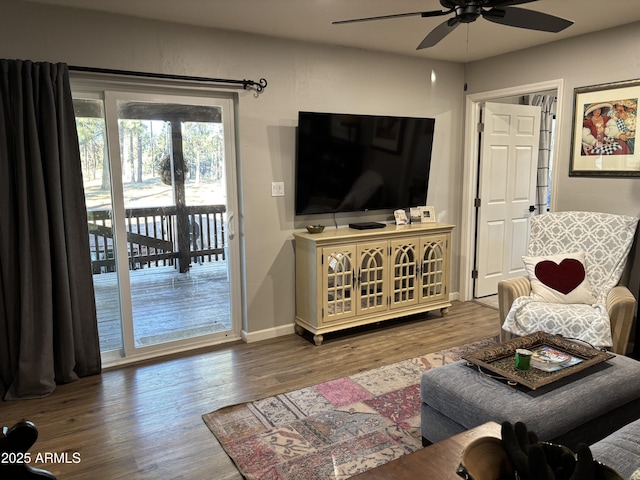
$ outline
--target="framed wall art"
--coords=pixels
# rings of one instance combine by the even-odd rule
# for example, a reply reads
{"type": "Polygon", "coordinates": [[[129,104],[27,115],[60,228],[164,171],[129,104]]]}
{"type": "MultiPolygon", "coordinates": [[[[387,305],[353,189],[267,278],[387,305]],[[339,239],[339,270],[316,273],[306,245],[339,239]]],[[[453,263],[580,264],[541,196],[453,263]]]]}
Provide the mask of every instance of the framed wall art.
{"type": "Polygon", "coordinates": [[[640,99],[640,79],[627,81],[575,88],[573,126],[571,148],[570,176],[640,176],[640,146],[636,146],[635,137],[638,100],[640,99]]]}

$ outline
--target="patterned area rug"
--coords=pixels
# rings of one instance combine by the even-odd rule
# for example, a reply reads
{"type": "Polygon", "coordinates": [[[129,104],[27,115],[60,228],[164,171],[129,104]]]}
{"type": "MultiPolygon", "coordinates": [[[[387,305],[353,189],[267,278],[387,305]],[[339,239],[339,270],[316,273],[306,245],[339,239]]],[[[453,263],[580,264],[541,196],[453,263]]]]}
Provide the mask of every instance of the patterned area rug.
{"type": "Polygon", "coordinates": [[[460,359],[461,355],[497,343],[497,338],[489,338],[473,343],[421,356],[390,365],[249,403],[231,406],[203,415],[205,423],[217,438],[244,477],[248,479],[291,480],[341,480],[385,463],[421,448],[419,382],[423,372],[460,359]]]}

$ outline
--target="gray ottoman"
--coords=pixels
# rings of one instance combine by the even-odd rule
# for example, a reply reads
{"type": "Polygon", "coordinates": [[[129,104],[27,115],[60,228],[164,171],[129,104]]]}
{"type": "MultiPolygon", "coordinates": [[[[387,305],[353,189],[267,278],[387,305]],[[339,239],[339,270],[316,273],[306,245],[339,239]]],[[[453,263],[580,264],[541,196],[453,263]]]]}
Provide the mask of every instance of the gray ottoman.
{"type": "Polygon", "coordinates": [[[594,459],[595,459],[611,467],[619,473],[625,479],[630,478],[633,473],[640,468],[640,419],[620,429],[596,443],[590,446],[594,459]]]}
{"type": "Polygon", "coordinates": [[[481,374],[475,366],[470,366],[463,360],[424,372],[421,381],[421,422],[422,436],[425,444],[434,443],[489,421],[502,422],[524,422],[529,429],[537,433],[540,440],[554,441],[574,449],[579,442],[591,444],[603,438],[628,423],[640,417],[640,362],[624,356],[617,356],[607,361],[537,390],[510,386],[504,382],[481,374]]]}

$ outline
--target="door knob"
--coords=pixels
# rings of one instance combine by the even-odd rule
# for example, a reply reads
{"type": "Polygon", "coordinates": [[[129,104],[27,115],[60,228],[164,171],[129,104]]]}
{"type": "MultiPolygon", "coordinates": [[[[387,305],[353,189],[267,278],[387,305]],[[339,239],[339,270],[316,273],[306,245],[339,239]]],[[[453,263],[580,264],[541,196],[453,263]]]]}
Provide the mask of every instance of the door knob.
{"type": "Polygon", "coordinates": [[[530,205],[529,208],[529,212],[534,212],[536,209],[535,205],[530,205]]]}

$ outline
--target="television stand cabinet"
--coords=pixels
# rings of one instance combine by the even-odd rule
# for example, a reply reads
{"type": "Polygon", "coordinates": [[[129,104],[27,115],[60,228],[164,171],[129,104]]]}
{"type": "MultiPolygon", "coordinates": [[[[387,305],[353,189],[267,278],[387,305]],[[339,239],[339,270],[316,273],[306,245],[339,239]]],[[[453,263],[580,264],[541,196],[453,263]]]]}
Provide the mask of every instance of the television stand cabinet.
{"type": "Polygon", "coordinates": [[[302,335],[303,329],[313,333],[315,345],[322,345],[323,334],[438,309],[445,316],[450,306],[449,293],[451,233],[453,225],[434,223],[422,223],[400,226],[390,225],[374,230],[358,230],[345,227],[330,229],[318,234],[294,232],[296,268],[296,332],[302,335]]]}

